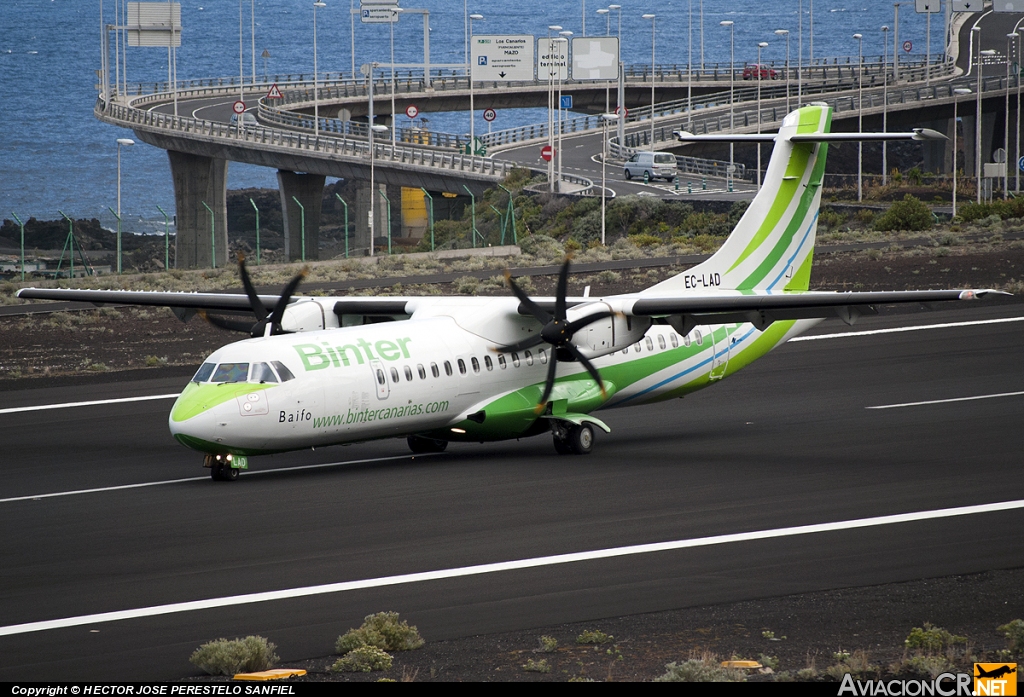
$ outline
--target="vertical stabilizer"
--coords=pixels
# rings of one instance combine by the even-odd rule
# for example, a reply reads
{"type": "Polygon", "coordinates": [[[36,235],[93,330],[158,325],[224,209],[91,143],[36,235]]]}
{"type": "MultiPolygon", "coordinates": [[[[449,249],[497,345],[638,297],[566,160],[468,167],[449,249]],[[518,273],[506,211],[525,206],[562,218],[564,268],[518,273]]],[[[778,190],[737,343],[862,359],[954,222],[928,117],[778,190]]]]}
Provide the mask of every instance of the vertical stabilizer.
{"type": "Polygon", "coordinates": [[[829,132],[832,113],[830,106],[809,105],[790,113],[784,120],[775,142],[762,187],[722,247],[708,260],[643,292],[655,293],[718,288],[737,290],[808,290],[827,146],[824,142],[791,142],[791,136],[829,132]]]}

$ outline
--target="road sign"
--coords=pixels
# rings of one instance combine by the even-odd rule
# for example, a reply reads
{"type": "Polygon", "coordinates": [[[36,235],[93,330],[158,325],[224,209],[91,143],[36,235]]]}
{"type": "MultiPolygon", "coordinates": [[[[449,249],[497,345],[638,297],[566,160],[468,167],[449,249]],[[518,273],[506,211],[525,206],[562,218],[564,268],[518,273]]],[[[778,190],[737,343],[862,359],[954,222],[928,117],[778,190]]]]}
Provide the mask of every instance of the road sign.
{"type": "Polygon", "coordinates": [[[405,112],[406,116],[411,119],[415,119],[419,112],[419,108],[411,104],[406,107],[405,112]]]}
{"type": "Polygon", "coordinates": [[[569,45],[566,39],[560,37],[546,38],[539,38],[537,48],[538,53],[537,70],[537,80],[544,81],[550,79],[568,80],[568,51],[569,45]]]}
{"type": "Polygon", "coordinates": [[[399,13],[395,6],[386,5],[384,6],[364,6],[360,8],[360,19],[362,23],[398,23],[399,13]]]}
{"type": "Polygon", "coordinates": [[[618,54],[618,37],[582,37],[572,39],[572,79],[577,80],[605,80],[609,81],[617,79],[618,54]]]}
{"type": "Polygon", "coordinates": [[[916,13],[936,13],[940,11],[940,4],[939,0],[916,0],[916,13]]]}
{"type": "Polygon", "coordinates": [[[971,12],[980,11],[982,8],[983,0],[952,0],[951,9],[954,12],[971,12]]]}
{"type": "Polygon", "coordinates": [[[232,105],[232,109],[235,114],[241,114],[245,112],[246,106],[244,102],[237,99],[232,105]]]}
{"type": "Polygon", "coordinates": [[[472,40],[471,61],[473,79],[485,81],[532,81],[534,77],[534,52],[533,37],[529,35],[475,35],[472,40]]]}
{"type": "Polygon", "coordinates": [[[488,122],[488,123],[493,122],[496,118],[496,113],[494,109],[489,108],[484,110],[483,115],[484,120],[488,122]]]}
{"type": "Polygon", "coordinates": [[[1018,169],[1022,172],[1024,172],[1024,157],[1021,157],[1018,161],[1018,169]]]}
{"type": "Polygon", "coordinates": [[[549,145],[544,145],[541,150],[541,155],[542,159],[549,162],[552,160],[554,153],[554,148],[549,145]]]}
{"type": "Polygon", "coordinates": [[[560,104],[561,108],[566,110],[571,109],[573,104],[572,95],[562,95],[560,98],[560,104]]]}
{"type": "Polygon", "coordinates": [[[993,162],[996,163],[1002,164],[1006,162],[1006,156],[1007,154],[1005,148],[997,148],[993,153],[993,162]]]}
{"type": "Polygon", "coordinates": [[[908,40],[907,40],[903,42],[902,46],[904,51],[908,53],[912,51],[913,45],[912,41],[908,40]]]}
{"type": "Polygon", "coordinates": [[[619,106],[615,108],[615,113],[623,118],[628,117],[628,109],[624,107],[619,106]]]}
{"type": "Polygon", "coordinates": [[[992,6],[993,12],[1000,13],[1019,13],[1024,12],[1024,0],[993,0],[992,6]]]}
{"type": "Polygon", "coordinates": [[[275,82],[270,89],[267,94],[267,99],[279,99],[283,98],[283,95],[275,82]]]}

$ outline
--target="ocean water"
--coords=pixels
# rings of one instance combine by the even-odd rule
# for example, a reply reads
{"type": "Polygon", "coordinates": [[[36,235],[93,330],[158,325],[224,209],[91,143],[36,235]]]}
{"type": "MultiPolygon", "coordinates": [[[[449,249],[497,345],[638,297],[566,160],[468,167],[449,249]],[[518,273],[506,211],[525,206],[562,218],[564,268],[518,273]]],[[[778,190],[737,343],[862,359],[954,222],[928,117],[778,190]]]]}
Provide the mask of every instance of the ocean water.
{"type": "MultiPolygon", "coordinates": [[[[92,115],[101,49],[99,0],[0,0],[0,217],[60,218],[59,210],[75,217],[98,217],[108,224],[114,220],[107,207],[116,208],[116,138],[131,137],[131,132],[98,122],[92,115]]],[[[736,62],[757,60],[757,42],[768,42],[762,61],[785,62],[785,40],[773,34],[776,29],[790,29],[791,61],[797,61],[798,0],[621,0],[622,56],[626,63],[649,63],[651,51],[651,24],[640,15],[656,12],[656,58],[658,63],[700,62],[699,10],[703,3],[704,61],[710,63],[729,61],[729,31],[718,22],[734,20],[736,62]],[[692,6],[694,48],[688,53],[688,22],[692,6]]],[[[312,73],[313,9],[311,0],[182,0],[183,42],[177,53],[178,79],[239,75],[239,6],[243,15],[243,64],[247,76],[251,71],[250,9],[255,7],[256,73],[264,73],[263,50],[270,51],[269,73],[312,73]]],[[[605,34],[606,20],[595,13],[605,2],[577,0],[471,0],[402,0],[401,6],[430,10],[432,64],[463,62],[464,49],[464,6],[486,18],[474,22],[474,34],[547,34],[547,25],[558,24],[580,36],[584,4],[588,35],[605,34]]],[[[817,0],[814,4],[814,56],[857,56],[855,33],[863,33],[865,61],[882,53],[881,25],[893,23],[893,3],[874,0],[817,0]]],[[[127,228],[144,232],[147,221],[162,220],[156,206],[173,213],[174,197],[166,153],[140,143],[122,152],[122,207],[127,228]]],[[[350,7],[354,0],[326,0],[327,6],[316,11],[319,70],[348,72],[351,64],[350,7]]],[[[159,48],[128,48],[128,82],[167,80],[167,50],[159,48]]],[[[356,64],[389,60],[388,25],[363,25],[355,21],[356,64]]],[[[410,14],[395,26],[395,62],[422,61],[422,17],[410,14]]],[[[274,170],[231,162],[228,188],[277,187],[274,170]]],[[[913,41],[915,55],[925,53],[925,16],[916,14],[911,3],[900,8],[900,39],[913,41]]],[[[502,110],[493,126],[500,129],[544,120],[542,110],[502,110]]],[[[467,114],[431,116],[431,128],[453,132],[469,132],[467,114]]],[[[943,13],[932,15],[932,54],[942,51],[943,13]]],[[[115,0],[102,0],[105,23],[114,23],[115,0]]],[[[808,56],[809,1],[804,0],[804,57],[808,56]]],[[[611,12],[611,34],[617,33],[619,12],[611,12]]],[[[478,111],[477,132],[488,130],[478,111]]]]}

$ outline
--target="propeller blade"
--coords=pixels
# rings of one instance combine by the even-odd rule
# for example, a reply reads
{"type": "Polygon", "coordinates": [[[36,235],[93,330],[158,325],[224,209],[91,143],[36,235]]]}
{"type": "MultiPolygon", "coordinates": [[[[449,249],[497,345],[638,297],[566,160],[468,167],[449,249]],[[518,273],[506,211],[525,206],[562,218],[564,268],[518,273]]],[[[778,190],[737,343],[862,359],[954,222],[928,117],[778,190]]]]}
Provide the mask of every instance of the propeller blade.
{"type": "Polygon", "coordinates": [[[615,313],[608,311],[602,311],[587,316],[570,323],[567,328],[570,337],[573,335],[579,330],[593,323],[603,319],[613,317],[615,313]]]}
{"type": "Polygon", "coordinates": [[[282,332],[280,327],[285,309],[290,302],[291,297],[299,285],[308,273],[308,267],[302,269],[288,284],[284,289],[274,308],[273,312],[270,317],[271,334],[277,334],[282,332]]]}
{"type": "Polygon", "coordinates": [[[517,352],[536,346],[544,342],[544,339],[539,335],[533,335],[514,344],[505,346],[498,346],[492,347],[497,351],[502,353],[517,352]]]}
{"type": "Polygon", "coordinates": [[[552,351],[544,388],[540,401],[535,409],[535,413],[539,415],[543,412],[546,407],[553,388],[557,364],[556,352],[552,351]]]}
{"type": "Polygon", "coordinates": [[[551,317],[546,311],[541,308],[523,291],[516,285],[509,272],[506,270],[505,275],[506,281],[515,295],[537,321],[544,325],[551,321],[551,317]]]}
{"type": "Polygon", "coordinates": [[[602,378],[594,365],[572,344],[568,343],[564,348],[568,349],[574,356],[583,365],[594,380],[599,385],[603,399],[607,399],[607,393],[602,378]]]}
{"type": "Polygon", "coordinates": [[[258,322],[266,319],[268,315],[266,308],[260,300],[245,266],[245,258],[243,253],[239,252],[238,255],[239,273],[246,293],[250,301],[250,304],[258,322]]]}
{"type": "Polygon", "coordinates": [[[568,275],[571,258],[571,256],[567,254],[558,278],[556,294],[556,300],[555,319],[563,322],[566,318],[566,302],[568,275]]]}
{"type": "Polygon", "coordinates": [[[197,313],[200,317],[212,325],[224,330],[241,332],[249,334],[252,328],[251,322],[244,320],[233,320],[208,314],[205,310],[198,310],[197,313]]]}

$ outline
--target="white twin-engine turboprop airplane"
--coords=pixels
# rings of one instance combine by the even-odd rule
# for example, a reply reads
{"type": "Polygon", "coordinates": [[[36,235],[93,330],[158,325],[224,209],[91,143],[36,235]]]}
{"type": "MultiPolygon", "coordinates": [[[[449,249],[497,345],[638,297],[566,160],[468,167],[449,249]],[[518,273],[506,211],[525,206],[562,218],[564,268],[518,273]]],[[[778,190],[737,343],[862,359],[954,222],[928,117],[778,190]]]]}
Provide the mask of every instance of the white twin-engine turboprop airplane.
{"type": "MultiPolygon", "coordinates": [[[[180,443],[204,453],[214,479],[234,479],[248,464],[248,456],[392,437],[406,437],[413,452],[442,451],[449,441],[497,441],[551,432],[558,453],[588,454],[593,446],[594,427],[609,430],[593,413],[601,409],[644,404],[683,396],[730,375],[830,315],[849,321],[873,304],[968,299],[993,291],[807,292],[828,141],[943,137],[925,130],[898,134],[830,134],[831,109],[817,103],[788,114],[778,135],[719,137],[723,139],[775,141],[764,185],[721,249],[705,262],[638,293],[605,297],[566,298],[568,260],[562,268],[555,298],[530,299],[509,279],[515,298],[449,297],[291,297],[303,275],[294,278],[279,296],[258,296],[240,263],[246,295],[23,289],[20,297],[169,306],[183,319],[197,312],[254,312],[258,323],[208,316],[217,326],[249,332],[253,338],[226,345],[209,356],[175,402],[169,418],[170,431],[180,443]]],[[[702,138],[680,133],[682,141],[702,138]]]]}

